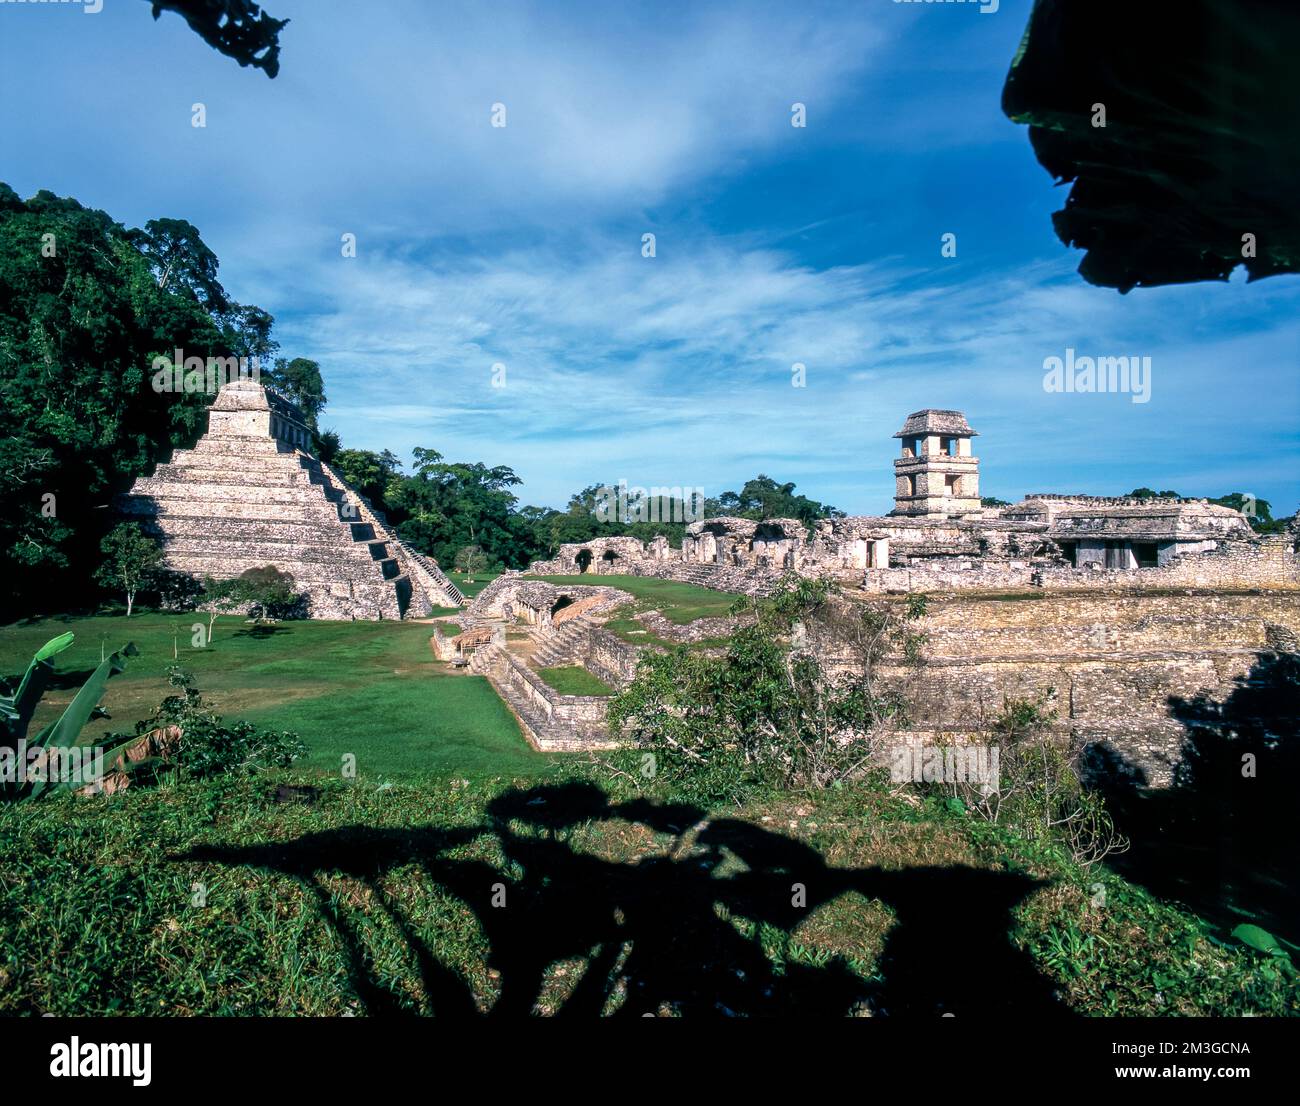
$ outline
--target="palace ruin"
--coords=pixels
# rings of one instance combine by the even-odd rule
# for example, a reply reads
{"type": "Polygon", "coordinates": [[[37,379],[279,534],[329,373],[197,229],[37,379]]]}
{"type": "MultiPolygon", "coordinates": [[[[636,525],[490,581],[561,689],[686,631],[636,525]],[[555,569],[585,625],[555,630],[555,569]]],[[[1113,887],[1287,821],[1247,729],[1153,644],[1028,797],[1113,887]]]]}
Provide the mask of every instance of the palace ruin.
{"type": "Polygon", "coordinates": [[[1203,500],[1032,494],[1013,506],[983,506],[979,486],[979,460],[971,448],[976,434],[960,411],[927,409],[910,414],[894,437],[900,440],[900,456],[894,461],[895,507],[888,515],[821,519],[810,529],[797,519],[708,518],[688,525],[680,551],[660,537],[647,544],[625,536],[562,545],[554,558],[532,566],[533,574],[582,573],[652,575],[760,594],[785,572],[834,577],[870,592],[1136,586],[1215,586],[1295,584],[1295,549],[1285,536],[1259,537],[1241,512],[1203,500]]]}

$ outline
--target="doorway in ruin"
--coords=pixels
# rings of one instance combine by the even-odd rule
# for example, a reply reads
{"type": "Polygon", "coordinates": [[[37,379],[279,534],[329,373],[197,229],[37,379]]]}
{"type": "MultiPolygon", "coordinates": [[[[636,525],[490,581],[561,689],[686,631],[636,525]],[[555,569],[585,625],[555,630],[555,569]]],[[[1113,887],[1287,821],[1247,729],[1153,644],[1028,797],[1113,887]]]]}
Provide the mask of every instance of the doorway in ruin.
{"type": "Polygon", "coordinates": [[[615,562],[618,558],[618,554],[611,550],[606,550],[602,556],[601,560],[602,564],[601,569],[601,574],[609,574],[613,572],[613,567],[615,562]]]}
{"type": "Polygon", "coordinates": [[[571,605],[574,601],[573,597],[566,595],[560,595],[555,602],[550,608],[550,614],[552,618],[559,611],[571,605]]]}
{"type": "Polygon", "coordinates": [[[593,558],[593,556],[590,550],[583,549],[579,551],[575,558],[579,574],[584,574],[589,571],[593,558]]]}

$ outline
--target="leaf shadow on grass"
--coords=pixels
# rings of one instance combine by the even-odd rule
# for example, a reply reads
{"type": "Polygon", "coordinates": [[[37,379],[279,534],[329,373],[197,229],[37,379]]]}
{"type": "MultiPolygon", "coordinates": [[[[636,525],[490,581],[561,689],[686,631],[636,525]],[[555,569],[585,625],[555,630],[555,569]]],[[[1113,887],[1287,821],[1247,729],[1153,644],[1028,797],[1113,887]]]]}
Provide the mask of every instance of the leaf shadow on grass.
{"type": "MultiPolygon", "coordinates": [[[[94,666],[89,668],[56,670],[49,675],[45,686],[47,690],[65,690],[71,688],[81,688],[95,672],[94,666]]],[[[0,678],[0,692],[6,688],[10,689],[9,694],[17,690],[24,674],[20,672],[10,676],[0,678]]]]}
{"type": "Polygon", "coordinates": [[[612,806],[602,790],[584,782],[508,789],[490,801],[484,825],[382,829],[358,825],[259,846],[198,846],[172,861],[245,866],[290,876],[304,884],[346,949],[352,988],[368,1014],[476,1014],[480,1006],[464,977],[440,962],[381,883],[386,872],[414,864],[472,911],[488,941],[487,967],[499,973],[500,989],[488,1013],[501,1018],[535,1013],[551,965],[576,959],[585,965],[576,985],[558,1003],[561,1016],[643,1016],[667,1011],[688,1016],[769,1015],[838,1016],[856,1011],[884,1015],[1070,1014],[1028,956],[1010,941],[1013,907],[1044,884],[1025,875],[957,867],[843,869],[830,867],[815,848],[738,819],[709,820],[696,807],[639,800],[612,806]],[[755,933],[789,935],[814,909],[853,892],[888,904],[896,916],[874,976],[864,979],[840,956],[816,965],[788,959],[774,966],[755,933]],[[339,874],[366,884],[418,963],[422,996],[418,1004],[378,979],[358,927],[320,880],[339,874]],[[573,848],[565,834],[578,825],[615,819],[678,836],[674,848],[633,862],[617,863],[573,848]],[[501,865],[451,855],[486,839],[500,847],[501,865]],[[745,870],[725,876],[721,868],[736,858],[745,870]],[[745,933],[726,918],[747,919],[745,933]],[[794,905],[801,884],[806,905],[794,905]]]}
{"type": "Polygon", "coordinates": [[[1300,823],[1295,814],[1296,779],[1300,778],[1300,657],[1291,652],[1261,653],[1222,703],[1205,694],[1168,699],[1170,713],[1184,728],[1179,759],[1170,788],[1151,789],[1143,770],[1109,745],[1091,748],[1087,774],[1103,792],[1118,828],[1132,840],[1133,848],[1106,861],[1118,873],[1160,896],[1178,900],[1227,933],[1247,918],[1294,944],[1300,943],[1300,887],[1295,878],[1300,845],[1300,823]]]}
{"type": "Polygon", "coordinates": [[[289,634],[293,632],[291,628],[279,625],[257,624],[235,631],[232,637],[248,637],[257,640],[263,640],[283,634],[289,634]]]}

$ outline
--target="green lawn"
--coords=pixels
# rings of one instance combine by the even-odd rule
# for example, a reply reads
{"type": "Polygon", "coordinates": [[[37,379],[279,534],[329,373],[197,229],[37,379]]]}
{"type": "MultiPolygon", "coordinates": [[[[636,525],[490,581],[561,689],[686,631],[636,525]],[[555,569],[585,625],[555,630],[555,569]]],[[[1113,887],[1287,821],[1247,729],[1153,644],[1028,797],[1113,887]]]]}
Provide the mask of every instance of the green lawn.
{"type": "Polygon", "coordinates": [[[467,598],[471,599],[481,592],[498,574],[493,572],[483,573],[476,573],[472,583],[468,582],[464,573],[456,572],[447,572],[446,574],[467,598]]]}
{"type": "Polygon", "coordinates": [[[581,666],[561,666],[538,669],[538,674],[548,686],[560,694],[588,696],[613,696],[617,691],[581,666]]]}
{"type": "Polygon", "coordinates": [[[557,585],[603,585],[625,591],[636,597],[638,610],[658,610],[670,621],[683,624],[707,617],[719,617],[727,615],[738,595],[705,588],[692,584],[649,577],[586,574],[573,576],[543,576],[538,578],[557,585]]]}
{"type": "Polygon", "coordinates": [[[47,694],[33,723],[39,728],[61,710],[100,660],[101,643],[108,652],[132,640],[142,655],[131,659],[125,672],[111,680],[104,704],[112,718],[91,723],[107,732],[130,732],[169,692],[163,674],[175,662],[194,672],[198,686],[219,713],[270,728],[297,730],[309,748],[305,768],[336,774],[345,753],[354,754],[360,776],[410,779],[422,776],[535,776],[549,771],[552,759],[529,748],[512,716],[484,678],[452,673],[429,650],[429,626],[408,623],[300,621],[281,623],[260,637],[236,616],[218,620],[213,642],[205,649],[191,646],[192,626],[207,620],[197,615],[144,614],[46,619],[0,627],[0,677],[18,677],[40,644],[70,629],[76,633],[76,643],[58,659],[59,678],[47,694]]]}

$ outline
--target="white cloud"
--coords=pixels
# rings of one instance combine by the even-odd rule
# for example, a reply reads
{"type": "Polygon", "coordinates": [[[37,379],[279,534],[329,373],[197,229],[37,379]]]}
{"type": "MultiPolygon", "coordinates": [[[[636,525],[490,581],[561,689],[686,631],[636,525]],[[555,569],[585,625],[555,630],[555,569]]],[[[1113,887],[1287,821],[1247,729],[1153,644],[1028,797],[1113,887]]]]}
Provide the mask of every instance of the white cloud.
{"type": "Polygon", "coordinates": [[[332,262],[299,274],[308,300],[330,305],[318,315],[281,320],[285,345],[324,364],[332,402],[327,417],[353,445],[403,451],[429,444],[448,455],[511,464],[525,479],[525,498],[555,504],[597,478],[703,486],[712,494],[762,469],[853,510],[887,508],[894,433],[906,413],[924,406],[959,406],[982,432],[990,490],[1004,495],[1044,489],[1114,491],[1189,470],[1189,457],[1236,449],[1249,419],[1264,420],[1257,433],[1280,437],[1300,412],[1300,394],[1275,367],[1276,351],[1295,341],[1294,326],[1232,336],[1213,322],[1295,298],[1293,286],[1207,299],[1207,289],[1172,289],[1138,298],[1082,287],[1063,262],[946,285],[927,275],[866,265],[814,270],[779,253],[717,238],[673,256],[643,259],[635,242],[592,236],[575,248],[568,241],[481,259],[442,256],[434,243],[424,264],[396,256],[332,262]],[[1155,362],[1151,403],[1134,405],[1128,396],[1064,396],[1044,393],[1042,360],[1069,345],[1094,352],[1151,354],[1155,362]],[[1225,389],[1224,364],[1246,363],[1276,386],[1266,411],[1255,394],[1239,392],[1206,407],[1205,389],[1225,389]],[[1217,339],[1188,342],[1184,320],[1193,317],[1217,339]],[[806,364],[808,387],[791,388],[790,366],[806,364]],[[507,387],[491,388],[492,365],[505,363],[507,387]]]}

